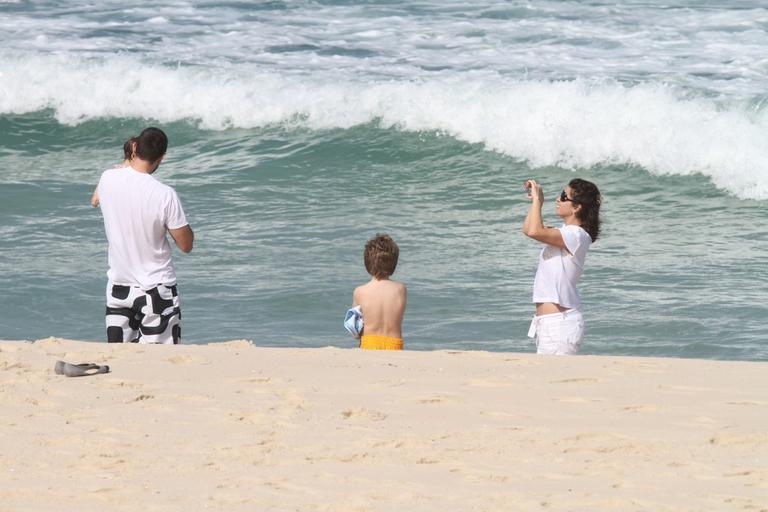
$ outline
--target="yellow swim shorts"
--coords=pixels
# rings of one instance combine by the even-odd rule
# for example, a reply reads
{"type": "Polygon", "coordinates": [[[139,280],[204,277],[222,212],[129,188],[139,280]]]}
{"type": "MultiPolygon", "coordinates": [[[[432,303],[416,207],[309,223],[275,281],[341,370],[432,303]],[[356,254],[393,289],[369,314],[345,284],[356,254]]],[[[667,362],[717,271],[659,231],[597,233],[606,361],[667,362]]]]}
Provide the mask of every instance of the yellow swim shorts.
{"type": "Polygon", "coordinates": [[[402,339],[377,335],[363,335],[361,338],[360,349],[378,350],[403,350],[403,343],[402,339]]]}

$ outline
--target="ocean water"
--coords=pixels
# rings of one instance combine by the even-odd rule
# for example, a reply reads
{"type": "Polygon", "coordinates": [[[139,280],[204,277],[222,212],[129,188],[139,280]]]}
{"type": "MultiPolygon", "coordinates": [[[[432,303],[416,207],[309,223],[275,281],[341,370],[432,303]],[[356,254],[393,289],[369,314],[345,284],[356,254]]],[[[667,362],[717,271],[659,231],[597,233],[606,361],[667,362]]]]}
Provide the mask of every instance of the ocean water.
{"type": "Polygon", "coordinates": [[[0,339],[33,339],[52,335],[102,341],[107,244],[99,211],[88,200],[101,172],[120,161],[123,142],[149,124],[162,127],[170,137],[170,149],[156,176],[178,190],[197,239],[190,255],[175,253],[182,300],[184,342],[199,343],[245,338],[266,346],[355,346],[341,324],[354,287],[368,280],[361,260],[364,242],[377,232],[389,232],[402,247],[396,278],[408,283],[409,301],[404,327],[407,348],[534,351],[526,335],[532,311],[530,297],[539,246],[519,232],[528,204],[521,184],[530,177],[541,181],[546,195],[545,220],[554,225],[554,196],[575,176],[595,181],[605,196],[603,237],[592,246],[580,287],[588,329],[582,353],[750,360],[768,360],[766,269],[768,265],[768,9],[763,1],[478,1],[151,1],[0,1],[0,339]]]}

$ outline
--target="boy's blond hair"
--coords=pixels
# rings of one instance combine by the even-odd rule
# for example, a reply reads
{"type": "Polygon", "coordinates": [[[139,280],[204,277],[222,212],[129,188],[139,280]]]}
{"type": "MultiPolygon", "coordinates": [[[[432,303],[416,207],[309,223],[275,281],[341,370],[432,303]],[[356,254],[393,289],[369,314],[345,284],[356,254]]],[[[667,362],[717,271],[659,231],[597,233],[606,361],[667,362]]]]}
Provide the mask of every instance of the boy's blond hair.
{"type": "Polygon", "coordinates": [[[399,254],[399,247],[390,236],[383,234],[378,234],[366,243],[364,251],[364,261],[367,272],[374,277],[378,279],[386,278],[392,275],[395,271],[397,265],[399,254]]]}

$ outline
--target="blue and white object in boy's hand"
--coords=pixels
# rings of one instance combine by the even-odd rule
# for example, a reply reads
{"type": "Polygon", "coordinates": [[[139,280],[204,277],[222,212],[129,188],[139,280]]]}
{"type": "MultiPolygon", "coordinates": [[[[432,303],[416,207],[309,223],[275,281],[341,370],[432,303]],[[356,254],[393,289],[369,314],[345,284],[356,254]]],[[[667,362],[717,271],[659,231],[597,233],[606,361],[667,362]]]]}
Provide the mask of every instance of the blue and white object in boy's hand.
{"type": "Polygon", "coordinates": [[[344,326],[350,333],[353,337],[358,338],[362,335],[364,325],[362,311],[360,305],[347,310],[344,322],[344,326]]]}

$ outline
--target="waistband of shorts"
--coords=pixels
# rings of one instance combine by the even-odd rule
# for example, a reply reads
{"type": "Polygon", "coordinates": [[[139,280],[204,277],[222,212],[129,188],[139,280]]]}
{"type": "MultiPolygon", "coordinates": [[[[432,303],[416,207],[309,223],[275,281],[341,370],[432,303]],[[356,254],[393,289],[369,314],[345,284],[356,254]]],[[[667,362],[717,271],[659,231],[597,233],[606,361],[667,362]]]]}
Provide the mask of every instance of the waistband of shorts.
{"type": "Polygon", "coordinates": [[[568,309],[563,311],[541,315],[534,315],[533,318],[534,320],[541,319],[555,318],[557,317],[566,318],[569,316],[574,316],[582,312],[578,309],[572,308],[574,309],[568,309]]]}
{"type": "Polygon", "coordinates": [[[116,282],[108,279],[107,287],[118,286],[123,286],[131,288],[142,289],[140,290],[145,291],[151,290],[160,286],[170,289],[178,285],[176,282],[172,283],[158,283],[151,287],[147,288],[135,283],[130,283],[116,282]]]}
{"type": "Polygon", "coordinates": [[[562,320],[572,317],[579,316],[581,315],[581,311],[577,309],[570,309],[564,311],[542,315],[534,315],[531,322],[528,333],[528,337],[532,338],[536,337],[537,332],[541,323],[559,319],[562,320]]]}
{"type": "Polygon", "coordinates": [[[360,348],[364,349],[379,350],[403,350],[403,339],[378,335],[368,335],[364,334],[361,338],[360,348]]]}

